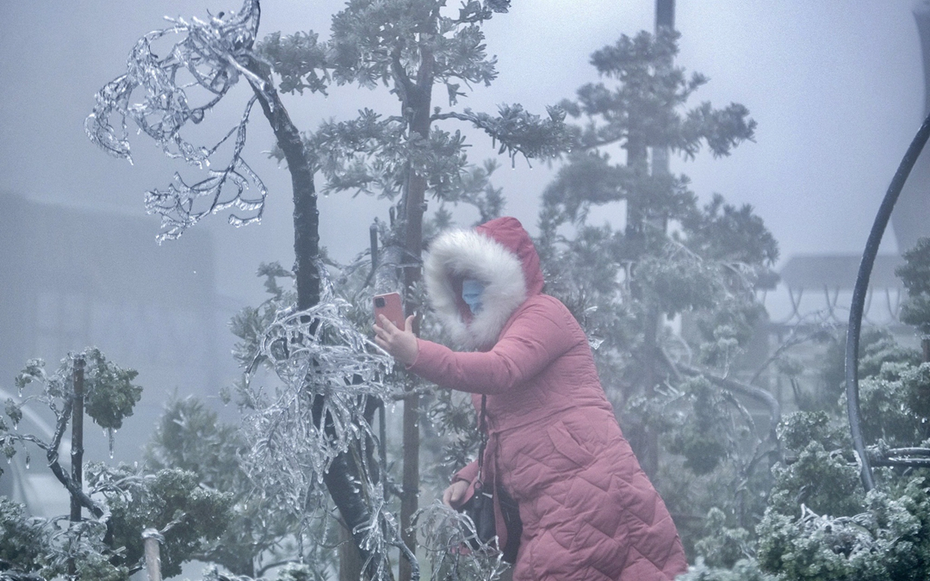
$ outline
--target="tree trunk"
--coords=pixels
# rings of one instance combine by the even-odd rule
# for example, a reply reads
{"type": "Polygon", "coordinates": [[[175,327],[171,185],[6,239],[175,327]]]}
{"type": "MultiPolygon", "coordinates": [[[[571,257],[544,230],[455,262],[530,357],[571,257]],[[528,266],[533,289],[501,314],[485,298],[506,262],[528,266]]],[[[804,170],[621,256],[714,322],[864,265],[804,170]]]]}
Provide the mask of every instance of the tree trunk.
{"type": "MultiPolygon", "coordinates": [[[[644,338],[642,356],[642,388],[646,397],[654,396],[656,386],[659,382],[658,365],[659,344],[658,339],[662,315],[654,301],[647,297],[634,285],[633,291],[637,298],[647,305],[644,315],[644,338]]],[[[653,227],[664,232],[667,227],[667,218],[648,214],[649,201],[639,192],[627,201],[627,240],[631,243],[634,254],[634,262],[646,254],[647,227],[653,227]]],[[[651,173],[653,177],[669,173],[669,158],[667,149],[658,147],[652,149],[652,167],[650,173],[647,142],[642,135],[638,138],[631,136],[627,141],[628,164],[638,175],[645,179],[651,173]]],[[[659,451],[658,434],[652,425],[643,425],[643,446],[639,459],[644,470],[651,478],[656,476],[659,466],[659,451]]],[[[674,25],[674,0],[656,0],[656,35],[664,28],[671,29],[674,25]]],[[[672,63],[664,63],[670,68],[672,63]]]]}
{"type": "MultiPolygon", "coordinates": [[[[419,395],[409,391],[404,401],[403,422],[403,465],[401,510],[400,519],[402,540],[412,551],[416,546],[416,535],[412,528],[413,516],[418,509],[419,482],[420,478],[419,461],[420,440],[419,425],[419,395]]],[[[425,176],[417,174],[412,168],[408,168],[404,212],[404,239],[405,255],[404,283],[406,296],[411,297],[413,286],[420,280],[423,236],[423,218],[425,211],[425,195],[427,184],[425,176]]],[[[409,113],[410,138],[417,136],[427,140],[430,132],[431,96],[433,81],[433,66],[432,55],[424,46],[416,84],[408,89],[406,102],[402,104],[409,113]]],[[[400,561],[399,581],[410,581],[412,574],[411,563],[404,559],[400,561]]],[[[406,315],[412,315],[416,307],[409,299],[406,303],[406,315]]],[[[407,387],[414,388],[411,382],[407,387]]]]}
{"type": "MultiPolygon", "coordinates": [[[[647,398],[653,396],[657,382],[657,362],[659,313],[636,280],[636,265],[646,252],[647,237],[646,233],[648,200],[645,199],[645,188],[637,188],[628,196],[627,203],[625,237],[633,264],[630,272],[632,297],[645,306],[643,314],[643,344],[639,354],[642,368],[640,390],[647,398]]],[[[658,465],[658,435],[651,426],[643,423],[640,445],[637,455],[643,469],[651,477],[655,476],[658,465]]],[[[627,164],[640,180],[647,180],[649,176],[648,149],[643,138],[630,136],[625,147],[627,154],[627,164]]]]}
{"type": "MultiPolygon", "coordinates": [[[[644,392],[647,398],[655,397],[655,389],[658,382],[658,375],[657,371],[659,346],[658,345],[658,332],[660,320],[658,309],[647,300],[647,310],[645,314],[645,322],[643,365],[643,374],[644,392]]],[[[658,432],[654,425],[646,424],[644,430],[645,446],[639,459],[642,467],[649,477],[655,479],[659,466],[659,451],[658,432]]]]}
{"type": "MultiPolygon", "coordinates": [[[[299,310],[305,310],[319,304],[321,277],[319,271],[319,215],[311,165],[299,132],[289,116],[270,80],[270,76],[260,63],[254,61],[249,68],[265,81],[265,87],[252,86],[263,111],[271,126],[284,155],[292,181],[294,209],[295,263],[294,269],[297,291],[297,306],[299,310]]],[[[323,479],[334,502],[353,537],[362,561],[368,560],[373,567],[382,560],[382,556],[362,549],[364,534],[355,532],[363,525],[367,525],[371,518],[370,507],[354,482],[362,481],[361,471],[354,458],[361,450],[356,443],[346,452],[335,458],[323,479]]],[[[314,415],[318,428],[326,429],[324,416],[320,413],[314,415]]],[[[318,395],[315,408],[322,410],[322,397],[318,395]]]]}
{"type": "Polygon", "coordinates": [[[148,581],[162,581],[160,551],[159,534],[157,530],[150,528],[142,532],[145,560],[145,565],[148,581]]]}
{"type": "MultiPolygon", "coordinates": [[[[83,491],[83,427],[84,405],[84,379],[85,361],[83,355],[77,355],[72,358],[73,368],[72,376],[73,386],[72,428],[71,453],[71,479],[77,491],[83,491]]],[[[77,523],[82,520],[82,503],[76,491],[71,491],[70,500],[70,522],[77,523]]],[[[74,576],[76,572],[76,563],[72,557],[68,562],[69,575],[74,576]]]]}
{"type": "MultiPolygon", "coordinates": [[[[83,484],[83,426],[84,404],[84,379],[85,361],[82,355],[73,357],[73,395],[74,401],[72,411],[71,471],[74,484],[78,490],[82,490],[83,484]]],[[[77,495],[71,493],[70,506],[70,522],[80,522],[82,518],[82,504],[77,495]]]]}

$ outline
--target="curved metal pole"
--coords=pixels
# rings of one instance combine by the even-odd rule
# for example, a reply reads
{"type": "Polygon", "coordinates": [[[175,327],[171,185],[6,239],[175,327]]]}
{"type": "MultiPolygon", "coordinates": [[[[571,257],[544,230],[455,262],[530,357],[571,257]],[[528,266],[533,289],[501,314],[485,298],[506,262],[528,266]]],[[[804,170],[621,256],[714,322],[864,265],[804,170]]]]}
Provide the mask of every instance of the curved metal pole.
{"type": "Polygon", "coordinates": [[[860,461],[862,482],[866,491],[872,490],[874,485],[870,464],[867,457],[861,429],[860,409],[858,383],[858,353],[864,304],[868,289],[870,274],[885,230],[895,204],[909,175],[930,135],[930,116],[928,116],[918,131],[903,158],[882,202],[867,241],[859,269],[851,303],[845,354],[845,368],[847,403],[847,410],[854,447],[860,461]]]}

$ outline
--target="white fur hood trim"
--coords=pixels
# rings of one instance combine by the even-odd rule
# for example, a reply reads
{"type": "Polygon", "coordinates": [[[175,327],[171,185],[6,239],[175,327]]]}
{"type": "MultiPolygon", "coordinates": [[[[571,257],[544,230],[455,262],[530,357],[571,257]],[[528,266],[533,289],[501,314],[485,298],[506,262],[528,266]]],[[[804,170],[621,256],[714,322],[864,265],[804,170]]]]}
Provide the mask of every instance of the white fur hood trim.
{"type": "Polygon", "coordinates": [[[513,313],[527,298],[527,288],[521,263],[515,254],[494,239],[472,230],[451,230],[441,235],[433,241],[424,264],[424,277],[428,296],[437,316],[456,344],[465,349],[476,349],[494,344],[507,321],[513,313]],[[453,278],[467,275],[485,283],[481,311],[468,323],[463,321],[460,310],[461,297],[457,297],[452,284],[453,278]]]}

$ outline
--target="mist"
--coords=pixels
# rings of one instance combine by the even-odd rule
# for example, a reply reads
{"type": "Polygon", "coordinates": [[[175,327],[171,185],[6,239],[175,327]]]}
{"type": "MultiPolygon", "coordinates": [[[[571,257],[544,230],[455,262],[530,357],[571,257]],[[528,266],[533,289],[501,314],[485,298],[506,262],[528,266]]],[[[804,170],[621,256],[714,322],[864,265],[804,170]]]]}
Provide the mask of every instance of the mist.
{"type": "MultiPolygon", "coordinates": [[[[262,281],[254,275],[259,263],[277,261],[288,268],[293,261],[289,174],[266,154],[273,145],[271,132],[260,118],[250,125],[246,158],[270,189],[263,223],[234,229],[222,215],[209,218],[178,240],[157,245],[158,219],[144,215],[143,192],[166,186],[179,167],[142,136],[133,141],[133,164],[108,156],[88,141],[82,124],[94,105],[94,92],[123,71],[128,51],[144,33],[167,26],[162,16],[189,18],[239,8],[239,2],[163,0],[65,3],[4,1],[0,7],[0,199],[22,208],[0,221],[3,310],[4,337],[0,341],[0,387],[7,387],[27,358],[42,357],[52,362],[93,342],[120,365],[140,369],[139,383],[146,387],[138,433],[148,433],[161,402],[172,394],[202,393],[211,397],[236,377],[226,320],[239,308],[265,300],[262,281]],[[96,241],[93,254],[79,253],[65,292],[55,257],[70,256],[79,245],[112,225],[126,235],[96,241]],[[197,313],[213,331],[200,335],[186,331],[183,315],[170,333],[160,328],[168,312],[197,313]],[[124,326],[157,338],[132,342],[110,331],[124,326]],[[56,318],[24,314],[16,296],[38,310],[64,313],[56,318]],[[108,291],[102,294],[83,285],[89,270],[108,291]],[[89,313],[82,322],[64,323],[71,312],[89,313]],[[185,362],[172,357],[173,350],[198,354],[185,362]],[[107,254],[116,244],[136,251],[117,255],[107,254]],[[105,284],[108,280],[131,279],[131,284],[105,284]]],[[[796,255],[860,254],[884,192],[925,111],[924,78],[913,0],[827,0],[766,3],[723,0],[713,3],[677,2],[675,27],[681,32],[679,66],[711,79],[696,95],[720,108],[733,101],[746,105],[758,125],[755,142],[743,144],[723,160],[702,152],[693,160],[673,160],[673,170],[691,176],[693,190],[705,201],[718,192],[734,205],[751,204],[781,244],[781,265],[796,255]]],[[[485,28],[489,53],[498,56],[499,79],[490,87],[476,87],[466,104],[476,110],[494,110],[501,103],[520,103],[535,114],[573,94],[580,85],[598,80],[589,54],[621,37],[653,28],[654,0],[535,1],[515,1],[509,14],[498,15],[485,28]]],[[[335,195],[320,198],[322,243],[334,259],[345,262],[367,247],[369,224],[385,215],[386,204],[364,196],[335,195]]],[[[517,216],[532,232],[540,194],[557,166],[504,158],[492,182],[505,190],[506,213],[517,216]]],[[[378,108],[374,95],[383,97],[382,112],[392,114],[395,100],[385,93],[346,87],[333,90],[329,98],[313,95],[283,97],[298,126],[313,130],[323,119],[348,117],[364,106],[378,108]]],[[[331,16],[343,6],[337,1],[302,2],[265,2],[261,34],[313,30],[326,37],[331,16]]],[[[473,135],[472,163],[494,156],[494,147],[480,135],[473,135]]],[[[230,127],[242,112],[239,104],[219,110],[209,123],[230,127]]],[[[882,251],[895,254],[899,249],[890,232],[882,251]]],[[[622,221],[621,207],[603,219],[622,221]]]]}

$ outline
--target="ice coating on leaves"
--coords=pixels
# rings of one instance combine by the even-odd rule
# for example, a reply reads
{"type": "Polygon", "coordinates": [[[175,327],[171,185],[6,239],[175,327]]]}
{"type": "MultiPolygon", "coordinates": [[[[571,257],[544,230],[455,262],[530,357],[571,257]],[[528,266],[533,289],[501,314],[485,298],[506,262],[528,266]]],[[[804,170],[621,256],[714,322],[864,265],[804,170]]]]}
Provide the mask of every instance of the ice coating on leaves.
{"type": "MultiPolygon", "coordinates": [[[[403,548],[398,527],[386,503],[383,485],[374,474],[385,470],[369,466],[366,459],[377,456],[374,432],[364,413],[370,397],[389,401],[395,388],[384,380],[393,367],[393,359],[374,345],[365,334],[358,331],[347,316],[352,305],[333,296],[332,288],[325,284],[321,303],[305,311],[286,308],[279,310],[260,338],[256,358],[274,371],[273,385],[261,385],[254,371],[261,366],[251,365],[241,392],[248,408],[243,424],[249,447],[242,465],[264,498],[302,522],[302,540],[325,543],[325,537],[314,538],[315,522],[327,519],[329,512],[322,480],[334,459],[354,443],[361,459],[360,477],[351,484],[367,502],[369,519],[354,531],[363,550],[373,556],[386,556],[390,547],[403,548]]],[[[386,578],[389,562],[371,562],[371,578],[386,578]]]]}
{"type": "Polygon", "coordinates": [[[146,192],[145,209],[162,217],[162,230],[158,237],[159,241],[176,238],[206,215],[234,207],[244,215],[231,214],[229,221],[237,226],[260,220],[267,192],[264,184],[242,157],[247,135],[246,127],[255,97],[249,100],[238,125],[212,146],[197,145],[187,140],[182,132],[189,123],[198,124],[241,78],[245,76],[255,90],[268,91],[271,87],[245,67],[256,60],[252,50],[259,24],[260,10],[257,0],[245,0],[239,12],[215,16],[206,21],[198,20],[168,19],[174,26],[146,34],[137,42],[128,59],[126,72],[103,87],[97,94],[94,110],[84,124],[90,140],[112,155],[131,161],[128,125],[130,121],[157,143],[168,157],[177,158],[200,170],[208,168],[212,157],[222,145],[231,143],[230,161],[219,170],[209,170],[206,178],[188,182],[177,173],[168,188],[146,192]],[[163,56],[157,55],[152,45],[163,46],[170,34],[182,37],[163,56]],[[246,197],[245,191],[253,188],[259,194],[246,197]]]}
{"type": "Polygon", "coordinates": [[[494,581],[506,570],[507,566],[502,560],[501,553],[488,544],[484,544],[478,538],[474,524],[468,516],[437,501],[417,512],[415,519],[415,525],[420,536],[420,546],[426,553],[431,563],[432,581],[447,580],[456,581],[473,580],[494,581]],[[470,550],[469,543],[474,540],[478,542],[482,548],[470,550]]]}
{"type": "Polygon", "coordinates": [[[349,304],[326,291],[319,305],[305,311],[287,309],[280,311],[261,339],[258,357],[266,361],[282,382],[275,387],[255,386],[251,380],[245,390],[252,412],[246,419],[247,435],[252,445],[247,461],[251,476],[259,481],[270,478],[278,481],[267,483],[301,507],[306,489],[317,487],[333,458],[348,448],[349,443],[372,433],[363,413],[369,397],[390,399],[391,388],[383,379],[392,368],[394,360],[373,345],[366,335],[359,332],[345,316],[349,304]],[[325,431],[313,417],[326,418],[325,431]],[[264,470],[268,466],[276,466],[274,471],[264,470]]]}
{"type": "MultiPolygon", "coordinates": [[[[372,555],[386,555],[389,546],[395,546],[403,550],[404,546],[401,540],[397,523],[386,504],[384,497],[373,489],[367,492],[376,492],[370,499],[370,508],[371,517],[368,523],[357,531],[365,534],[361,544],[361,549],[372,555]]],[[[372,572],[371,578],[377,580],[394,578],[389,569],[390,563],[383,559],[379,562],[375,563],[372,572]]],[[[363,569],[369,565],[365,562],[363,569]]]]}

